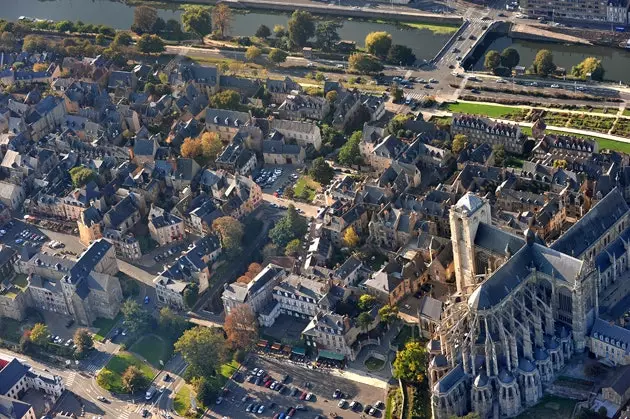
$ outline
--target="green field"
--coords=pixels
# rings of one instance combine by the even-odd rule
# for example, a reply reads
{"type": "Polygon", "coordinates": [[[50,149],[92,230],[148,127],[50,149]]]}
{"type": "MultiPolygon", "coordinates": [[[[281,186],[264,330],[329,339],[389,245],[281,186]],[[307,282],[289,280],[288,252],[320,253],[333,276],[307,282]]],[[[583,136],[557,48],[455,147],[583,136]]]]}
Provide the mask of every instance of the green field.
{"type": "Polygon", "coordinates": [[[294,187],[294,196],[305,200],[311,203],[315,197],[317,191],[320,187],[320,185],[308,176],[304,175],[299,178],[294,187]]]}
{"type": "Polygon", "coordinates": [[[93,323],[93,327],[98,328],[98,332],[92,338],[97,341],[102,342],[104,338],[119,321],[122,317],[122,313],[120,313],[113,319],[101,318],[97,318],[93,323]]]}
{"type": "Polygon", "coordinates": [[[446,34],[446,35],[455,33],[459,27],[451,25],[444,25],[424,23],[414,22],[403,22],[401,25],[420,30],[429,30],[435,34],[446,34]]]}
{"type": "Polygon", "coordinates": [[[146,377],[147,381],[151,381],[155,375],[155,371],[149,364],[144,362],[131,353],[127,352],[120,352],[113,357],[112,357],[105,367],[102,369],[97,378],[97,382],[99,386],[108,391],[115,393],[126,393],[126,391],[123,387],[122,382],[122,375],[129,366],[134,365],[139,368],[143,375],[146,377]]]}
{"type": "Polygon", "coordinates": [[[187,385],[183,385],[177,393],[173,403],[173,407],[179,416],[186,417],[190,409],[190,400],[192,392],[191,388],[187,385]]]}
{"type": "Polygon", "coordinates": [[[517,419],[563,419],[571,417],[575,406],[577,402],[576,400],[562,398],[549,395],[547,395],[542,398],[540,402],[527,410],[517,417],[517,419]]]}
{"type": "Polygon", "coordinates": [[[229,362],[224,364],[220,366],[220,372],[221,376],[227,379],[229,379],[235,371],[237,371],[240,366],[240,364],[236,361],[233,360],[229,362]]]}
{"type": "Polygon", "coordinates": [[[457,102],[449,104],[446,109],[451,112],[456,113],[460,113],[480,115],[496,118],[502,118],[519,114],[523,109],[523,108],[507,106],[470,103],[457,102]]]}
{"type": "Polygon", "coordinates": [[[170,356],[169,344],[161,337],[154,335],[148,335],[141,338],[131,346],[130,351],[131,351],[141,356],[151,363],[154,367],[159,368],[161,367],[160,360],[166,362],[170,356]]]}
{"type": "Polygon", "coordinates": [[[2,317],[0,320],[0,338],[8,340],[17,343],[22,335],[22,325],[27,326],[24,322],[20,322],[16,320],[9,318],[2,317]]]}

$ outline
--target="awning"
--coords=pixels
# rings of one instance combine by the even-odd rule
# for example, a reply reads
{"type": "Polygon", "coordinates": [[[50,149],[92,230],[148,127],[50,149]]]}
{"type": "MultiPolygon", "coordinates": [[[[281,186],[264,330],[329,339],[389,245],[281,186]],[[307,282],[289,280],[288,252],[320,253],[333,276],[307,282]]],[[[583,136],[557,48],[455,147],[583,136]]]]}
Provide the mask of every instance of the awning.
{"type": "Polygon", "coordinates": [[[324,358],[332,360],[343,361],[345,358],[345,356],[341,354],[335,352],[324,350],[320,350],[318,354],[318,361],[320,358],[324,358]]]}
{"type": "Polygon", "coordinates": [[[280,350],[282,346],[280,343],[274,343],[271,347],[272,350],[280,350]]]}
{"type": "Polygon", "coordinates": [[[305,355],[305,350],[304,348],[296,347],[292,349],[292,353],[298,355],[305,355]]]}
{"type": "Polygon", "coordinates": [[[267,347],[268,343],[266,340],[260,340],[257,344],[258,347],[267,347]]]}

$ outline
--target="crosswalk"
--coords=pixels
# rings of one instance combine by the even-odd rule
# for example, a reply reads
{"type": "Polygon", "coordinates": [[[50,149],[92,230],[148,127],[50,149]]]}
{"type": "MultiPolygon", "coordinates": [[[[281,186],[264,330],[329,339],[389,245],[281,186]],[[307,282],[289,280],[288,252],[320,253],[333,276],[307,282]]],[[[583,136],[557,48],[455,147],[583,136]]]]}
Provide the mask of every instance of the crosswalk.
{"type": "Polygon", "coordinates": [[[127,410],[126,410],[122,412],[119,412],[118,417],[118,419],[128,419],[130,415],[130,412],[127,410]]]}
{"type": "Polygon", "coordinates": [[[86,372],[94,374],[95,373],[102,368],[102,364],[99,364],[91,363],[84,367],[84,369],[86,372]]]}
{"type": "Polygon", "coordinates": [[[73,385],[76,377],[77,373],[73,371],[68,374],[66,379],[65,380],[66,387],[69,388],[73,385]]]}

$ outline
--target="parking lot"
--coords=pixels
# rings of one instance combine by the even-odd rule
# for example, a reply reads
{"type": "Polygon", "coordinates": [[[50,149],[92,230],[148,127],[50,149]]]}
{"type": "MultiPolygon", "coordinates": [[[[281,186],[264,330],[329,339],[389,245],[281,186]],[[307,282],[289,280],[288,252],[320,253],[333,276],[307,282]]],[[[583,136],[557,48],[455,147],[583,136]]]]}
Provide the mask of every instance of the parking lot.
{"type": "MultiPolygon", "coordinates": [[[[273,418],[287,412],[291,408],[296,408],[299,404],[307,410],[296,410],[291,417],[302,418],[331,417],[331,414],[336,414],[341,418],[352,418],[371,417],[363,411],[367,405],[374,406],[376,402],[385,400],[384,390],[333,375],[323,370],[308,369],[305,364],[292,363],[285,358],[275,358],[252,355],[247,364],[247,370],[261,367],[265,371],[262,376],[269,375],[272,380],[282,381],[285,374],[289,376],[281,391],[271,390],[262,383],[257,385],[248,381],[246,372],[228,383],[231,391],[220,405],[213,406],[214,417],[220,418],[265,417],[273,418]],[[252,404],[265,406],[261,415],[245,411],[252,404]],[[339,407],[340,398],[333,398],[333,394],[336,390],[340,391],[346,401],[343,407],[339,407]],[[310,400],[301,399],[301,394],[313,393],[310,400]],[[357,401],[360,406],[356,406],[354,411],[349,408],[351,401],[357,401]]],[[[374,417],[383,417],[383,409],[375,409],[374,417]]]]}
{"type": "Polygon", "coordinates": [[[295,184],[299,176],[298,170],[302,170],[299,167],[290,165],[276,166],[270,165],[254,173],[253,177],[255,181],[265,193],[274,194],[276,193],[280,196],[282,196],[284,189],[295,184]]]}
{"type": "Polygon", "coordinates": [[[13,220],[3,226],[0,230],[0,240],[4,243],[14,248],[18,249],[27,245],[34,247],[38,247],[48,240],[45,234],[40,231],[34,226],[17,220],[13,220]]]}

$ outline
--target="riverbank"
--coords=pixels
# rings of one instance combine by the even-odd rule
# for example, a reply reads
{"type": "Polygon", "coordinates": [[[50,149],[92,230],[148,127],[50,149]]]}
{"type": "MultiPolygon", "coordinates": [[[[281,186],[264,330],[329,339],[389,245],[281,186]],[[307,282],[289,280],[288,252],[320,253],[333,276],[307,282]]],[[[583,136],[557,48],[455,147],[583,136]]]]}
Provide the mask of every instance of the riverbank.
{"type": "MultiPolygon", "coordinates": [[[[396,22],[413,22],[443,25],[461,25],[463,21],[462,17],[457,15],[445,15],[429,13],[407,9],[403,10],[397,9],[391,9],[371,8],[365,7],[356,9],[351,7],[327,4],[307,3],[299,3],[299,4],[269,0],[171,0],[166,3],[181,4],[197,4],[214,5],[220,2],[226,4],[234,9],[246,9],[271,11],[278,11],[290,13],[296,10],[304,10],[315,14],[324,15],[341,16],[347,18],[384,19],[396,22]]],[[[153,2],[143,0],[143,3],[149,4],[153,2]]],[[[131,0],[130,5],[136,0],[131,0]]],[[[164,3],[162,0],[157,3],[164,3]]]]}

